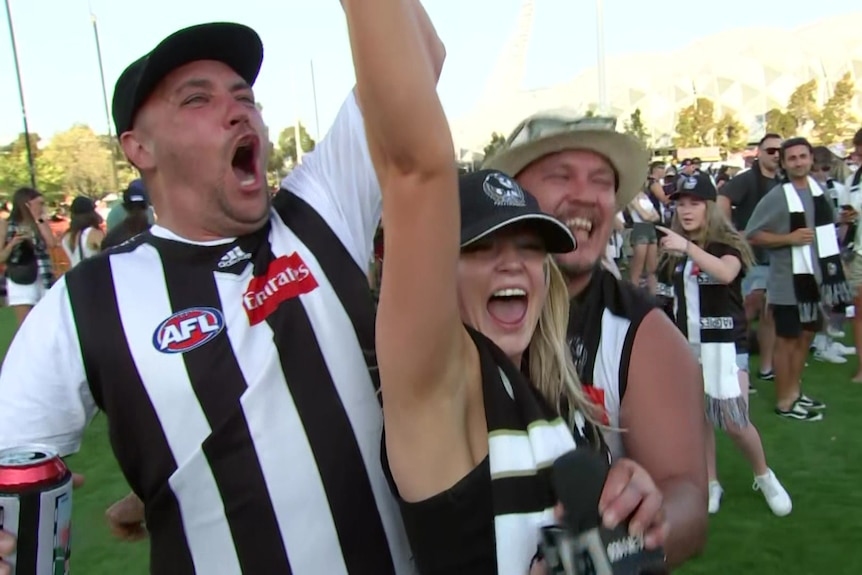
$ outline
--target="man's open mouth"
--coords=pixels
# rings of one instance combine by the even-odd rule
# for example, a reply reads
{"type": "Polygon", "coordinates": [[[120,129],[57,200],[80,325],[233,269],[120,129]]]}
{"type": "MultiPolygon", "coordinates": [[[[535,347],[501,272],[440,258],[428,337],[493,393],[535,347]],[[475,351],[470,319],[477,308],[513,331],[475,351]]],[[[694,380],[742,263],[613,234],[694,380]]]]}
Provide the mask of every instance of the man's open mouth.
{"type": "Polygon", "coordinates": [[[241,186],[251,186],[257,183],[258,179],[258,171],[257,162],[259,150],[259,141],[256,136],[250,135],[240,139],[236,146],[232,161],[232,166],[235,175],[241,186]]]}

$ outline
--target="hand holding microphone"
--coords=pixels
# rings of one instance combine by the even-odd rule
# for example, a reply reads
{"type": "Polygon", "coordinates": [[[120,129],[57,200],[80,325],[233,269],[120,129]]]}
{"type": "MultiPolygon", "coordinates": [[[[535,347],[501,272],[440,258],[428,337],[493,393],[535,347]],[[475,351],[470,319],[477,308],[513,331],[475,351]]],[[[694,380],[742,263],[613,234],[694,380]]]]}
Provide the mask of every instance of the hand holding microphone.
{"type": "Polygon", "coordinates": [[[668,529],[661,510],[662,497],[646,471],[633,461],[623,459],[617,462],[609,473],[607,461],[601,454],[580,449],[562,456],[555,462],[553,474],[557,496],[564,509],[562,527],[549,527],[542,530],[542,549],[548,573],[563,575],[658,575],[668,573],[662,548],[668,529]]]}

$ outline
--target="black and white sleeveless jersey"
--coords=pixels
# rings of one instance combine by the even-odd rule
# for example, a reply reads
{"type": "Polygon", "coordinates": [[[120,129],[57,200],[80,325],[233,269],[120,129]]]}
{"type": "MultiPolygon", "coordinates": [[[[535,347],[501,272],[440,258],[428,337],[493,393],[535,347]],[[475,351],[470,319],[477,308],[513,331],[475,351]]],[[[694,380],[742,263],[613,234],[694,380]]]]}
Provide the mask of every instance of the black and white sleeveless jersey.
{"type": "Polygon", "coordinates": [[[274,202],[270,223],[253,235],[204,244],[185,241],[159,226],[106,253],[86,261],[63,277],[29,319],[10,349],[0,380],[0,447],[35,442],[51,444],[65,454],[76,451],[83,427],[98,407],[107,414],[113,451],[131,488],[145,501],[151,543],[152,574],[396,574],[413,572],[401,519],[379,464],[382,423],[374,356],[374,309],[362,263],[367,262],[379,212],[379,192],[331,191],[334,183],[350,186],[351,169],[360,182],[371,168],[361,141],[361,116],[351,99],[336,121],[332,145],[305,159],[308,167],[286,182],[303,192],[280,191],[274,202]],[[325,178],[338,161],[346,172],[336,183],[325,178]]]}
{"type": "MultiPolygon", "coordinates": [[[[656,305],[650,297],[630,284],[615,277],[611,271],[600,267],[596,271],[585,293],[571,303],[568,336],[574,362],[582,382],[593,400],[604,407],[607,417],[606,423],[618,429],[621,402],[627,385],[630,359],[636,333],[643,319],[656,305]]],[[[619,432],[604,431],[604,437],[614,458],[625,455],[619,432]]]]}

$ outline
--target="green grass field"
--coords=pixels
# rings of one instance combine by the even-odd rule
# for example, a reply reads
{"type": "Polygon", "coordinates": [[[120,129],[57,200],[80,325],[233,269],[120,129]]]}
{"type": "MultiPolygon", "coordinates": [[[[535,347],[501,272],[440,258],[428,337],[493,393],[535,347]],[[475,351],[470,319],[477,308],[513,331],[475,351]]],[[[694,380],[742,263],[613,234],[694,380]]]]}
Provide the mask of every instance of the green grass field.
{"type": "MultiPolygon", "coordinates": [[[[751,399],[751,417],[761,431],[769,463],[790,492],[795,506],[791,516],[776,519],[769,511],[760,494],[751,490],[752,476],[743,459],[723,436],[719,437],[719,470],[725,493],[721,512],[712,518],[706,554],[676,572],[686,575],[716,575],[754,573],[779,573],[783,575],[862,575],[862,439],[862,385],[849,383],[849,376],[857,365],[855,358],[841,367],[811,361],[804,378],[806,392],[829,404],[824,421],[810,424],[780,420],[770,412],[774,396],[770,384],[755,382],[760,393],[751,399]]],[[[99,415],[87,431],[82,451],[68,460],[69,466],[86,477],[86,485],[74,493],[74,508],[72,572],[81,575],[143,575],[148,573],[147,543],[132,544],[113,541],[102,516],[106,507],[129,491],[115,463],[107,440],[106,419],[99,415]]],[[[0,349],[4,354],[12,335],[14,321],[9,309],[0,309],[0,349]]]]}

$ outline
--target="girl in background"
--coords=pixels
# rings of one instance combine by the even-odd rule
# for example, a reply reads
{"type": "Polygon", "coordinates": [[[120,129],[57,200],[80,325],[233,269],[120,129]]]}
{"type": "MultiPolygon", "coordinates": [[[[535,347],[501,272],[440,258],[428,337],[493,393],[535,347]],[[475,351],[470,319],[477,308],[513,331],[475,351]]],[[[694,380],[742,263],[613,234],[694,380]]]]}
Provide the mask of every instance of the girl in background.
{"type": "Polygon", "coordinates": [[[724,430],[751,465],[755,476],[753,488],[762,492],[770,509],[778,516],[785,516],[793,510],[790,497],[767,464],[760,436],[748,416],[748,338],[741,286],[745,268],[753,263],[753,257],[747,243],[724,216],[716,204],[716,190],[708,175],[700,174],[684,178],[672,198],[677,204],[671,228],[657,227],[666,234],[661,241],[664,252],[659,268],[658,295],[668,313],[688,339],[701,364],[707,411],[704,421],[707,426],[707,464],[709,479],[709,513],[718,513],[723,492],[717,473],[714,426],[724,430]]]}

